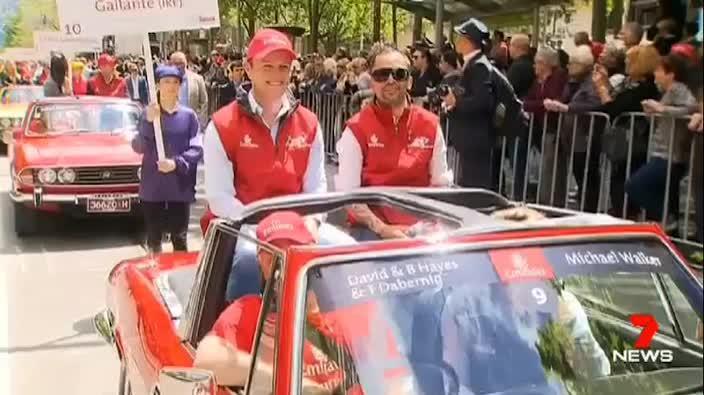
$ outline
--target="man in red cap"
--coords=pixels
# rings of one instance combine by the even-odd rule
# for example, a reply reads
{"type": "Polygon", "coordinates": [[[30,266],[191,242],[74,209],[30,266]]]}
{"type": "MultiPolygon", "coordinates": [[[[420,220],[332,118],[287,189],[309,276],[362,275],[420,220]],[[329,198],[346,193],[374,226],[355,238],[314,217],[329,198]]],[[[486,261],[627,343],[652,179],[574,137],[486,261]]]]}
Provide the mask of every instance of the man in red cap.
{"type": "MultiPolygon", "coordinates": [[[[209,222],[215,217],[237,219],[241,214],[245,205],[263,199],[301,193],[320,193],[328,191],[324,163],[324,148],[322,132],[316,115],[296,102],[288,90],[292,62],[297,57],[288,38],[281,32],[271,29],[262,29],[251,39],[244,67],[253,84],[249,94],[213,113],[212,120],[204,132],[204,156],[205,186],[208,210],[201,221],[202,232],[206,232],[209,222]]],[[[254,245],[243,240],[237,246],[226,299],[232,300],[242,295],[259,291],[259,284],[252,280],[258,277],[254,245]],[[243,270],[249,275],[241,275],[243,270]]],[[[350,237],[328,224],[324,232],[319,232],[320,218],[307,217],[306,223],[317,241],[319,233],[334,245],[353,241],[350,237]]]]}
{"type": "MultiPolygon", "coordinates": [[[[195,354],[194,366],[207,369],[213,372],[219,385],[233,387],[244,387],[251,364],[253,343],[259,315],[262,308],[262,295],[246,295],[235,300],[219,316],[210,332],[199,344],[195,354]]],[[[303,218],[294,212],[277,212],[263,219],[256,228],[257,239],[270,244],[283,251],[292,246],[315,244],[315,240],[308,230],[303,218]]],[[[304,369],[308,371],[317,371],[319,374],[304,378],[304,394],[313,389],[313,393],[329,393],[323,390],[327,386],[338,386],[342,374],[336,361],[330,358],[307,342],[304,351],[304,364],[308,365],[328,367],[334,365],[337,369],[304,369]]],[[[275,256],[267,250],[259,249],[257,255],[263,277],[262,284],[271,278],[275,256]]],[[[269,339],[274,339],[277,315],[269,311],[264,328],[264,335],[269,339]]],[[[260,350],[259,355],[273,355],[272,350],[260,350]]],[[[263,357],[264,361],[269,362],[273,365],[273,360],[263,357]]],[[[261,340],[267,345],[269,341],[261,340]]]]}
{"type": "Polygon", "coordinates": [[[114,97],[127,97],[127,88],[124,80],[115,72],[116,59],[108,54],[102,54],[98,60],[98,64],[100,71],[97,75],[88,82],[88,93],[92,95],[114,97]]]}

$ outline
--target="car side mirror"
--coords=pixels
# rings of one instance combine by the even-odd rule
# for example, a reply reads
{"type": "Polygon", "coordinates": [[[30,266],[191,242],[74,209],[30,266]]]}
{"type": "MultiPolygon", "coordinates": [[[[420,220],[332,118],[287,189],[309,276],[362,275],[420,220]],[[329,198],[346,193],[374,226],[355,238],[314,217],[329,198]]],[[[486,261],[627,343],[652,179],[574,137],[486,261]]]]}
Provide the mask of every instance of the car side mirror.
{"type": "Polygon", "coordinates": [[[213,372],[201,369],[177,367],[165,367],[160,370],[158,385],[158,394],[179,395],[217,395],[218,389],[213,372]]]}

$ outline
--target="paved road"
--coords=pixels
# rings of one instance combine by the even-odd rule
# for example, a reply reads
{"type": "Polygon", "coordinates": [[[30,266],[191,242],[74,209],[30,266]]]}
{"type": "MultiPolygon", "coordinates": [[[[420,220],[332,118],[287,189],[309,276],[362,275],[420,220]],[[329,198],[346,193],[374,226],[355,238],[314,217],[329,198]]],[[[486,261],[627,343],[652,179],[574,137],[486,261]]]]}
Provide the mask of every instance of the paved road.
{"type": "MultiPolygon", "coordinates": [[[[0,395],[32,395],[55,394],[88,395],[116,394],[119,367],[116,355],[94,331],[91,319],[104,305],[106,275],[119,260],[143,254],[139,236],[130,221],[100,220],[78,221],[51,221],[47,234],[20,241],[14,234],[12,204],[8,197],[9,184],[7,159],[0,156],[0,395]]],[[[200,243],[197,223],[203,204],[199,203],[193,209],[191,233],[191,248],[198,248],[200,243]]]]}

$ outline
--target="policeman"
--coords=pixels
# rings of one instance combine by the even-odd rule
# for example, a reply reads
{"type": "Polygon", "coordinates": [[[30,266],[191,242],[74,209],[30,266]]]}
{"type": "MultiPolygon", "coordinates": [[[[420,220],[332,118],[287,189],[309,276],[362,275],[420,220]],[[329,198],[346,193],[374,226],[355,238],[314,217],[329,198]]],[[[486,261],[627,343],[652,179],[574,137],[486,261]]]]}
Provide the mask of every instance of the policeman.
{"type": "Polygon", "coordinates": [[[488,47],[490,35],[486,26],[479,20],[472,18],[453,28],[458,35],[455,43],[457,52],[464,57],[464,66],[459,86],[452,89],[444,99],[449,119],[453,126],[449,138],[451,144],[456,147],[460,155],[460,174],[458,180],[459,186],[468,187],[491,188],[493,184],[491,170],[492,151],[494,144],[492,122],[495,104],[491,94],[491,78],[492,66],[484,51],[488,47]]]}

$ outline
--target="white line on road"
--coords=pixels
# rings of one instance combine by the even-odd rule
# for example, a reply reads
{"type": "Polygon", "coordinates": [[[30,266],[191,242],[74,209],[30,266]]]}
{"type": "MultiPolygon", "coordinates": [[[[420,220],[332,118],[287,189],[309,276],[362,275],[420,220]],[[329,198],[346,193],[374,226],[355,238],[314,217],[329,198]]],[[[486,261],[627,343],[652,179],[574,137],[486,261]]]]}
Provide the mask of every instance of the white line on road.
{"type": "MultiPolygon", "coordinates": [[[[9,350],[9,303],[9,292],[6,272],[2,269],[0,269],[0,348],[5,348],[9,350]]],[[[10,395],[11,387],[10,363],[9,362],[9,352],[0,352],[0,395],[10,395]]]]}

